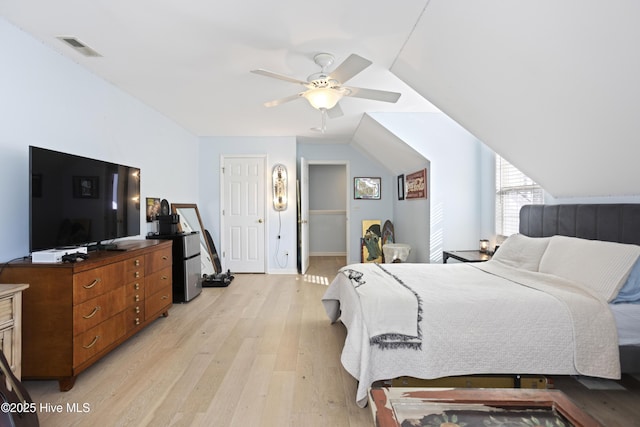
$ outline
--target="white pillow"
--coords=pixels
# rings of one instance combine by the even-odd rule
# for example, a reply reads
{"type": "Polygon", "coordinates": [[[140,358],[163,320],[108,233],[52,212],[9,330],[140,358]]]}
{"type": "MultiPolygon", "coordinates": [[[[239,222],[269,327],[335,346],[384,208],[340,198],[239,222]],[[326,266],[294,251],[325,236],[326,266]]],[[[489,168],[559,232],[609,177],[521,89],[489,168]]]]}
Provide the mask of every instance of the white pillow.
{"type": "Polygon", "coordinates": [[[588,287],[609,302],[616,296],[623,285],[634,264],[640,255],[640,246],[629,244],[591,240],[562,236],[553,236],[540,262],[539,272],[556,275],[588,287]]]}
{"type": "Polygon", "coordinates": [[[506,239],[500,246],[492,258],[494,260],[515,268],[525,269],[531,271],[538,271],[540,261],[545,251],[550,240],[550,237],[542,238],[536,238],[530,237],[520,234],[514,234],[506,239]]]}

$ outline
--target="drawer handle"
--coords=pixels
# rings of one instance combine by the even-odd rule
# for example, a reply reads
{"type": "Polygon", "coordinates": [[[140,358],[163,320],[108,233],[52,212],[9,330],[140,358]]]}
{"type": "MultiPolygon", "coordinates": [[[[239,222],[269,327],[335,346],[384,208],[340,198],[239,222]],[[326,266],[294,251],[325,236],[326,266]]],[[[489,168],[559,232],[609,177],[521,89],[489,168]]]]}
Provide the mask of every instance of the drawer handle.
{"type": "Polygon", "coordinates": [[[100,336],[98,335],[96,336],[95,336],[91,343],[86,346],[83,345],[83,348],[88,349],[94,346],[100,338],[100,336]]]}
{"type": "Polygon", "coordinates": [[[169,298],[169,296],[168,295],[164,295],[160,298],[164,300],[169,298]]]}
{"type": "Polygon", "coordinates": [[[84,319],[89,319],[95,316],[100,309],[101,309],[100,306],[96,306],[93,310],[92,312],[87,315],[83,316],[84,319]]]}
{"type": "Polygon", "coordinates": [[[140,312],[140,308],[137,306],[136,305],[135,312],[137,314],[141,313],[140,312]]]}
{"type": "Polygon", "coordinates": [[[167,280],[168,278],[168,276],[164,276],[164,275],[160,278],[163,280],[167,280]]]}
{"type": "Polygon", "coordinates": [[[140,287],[139,283],[135,283],[134,288],[135,290],[139,290],[140,288],[140,287]]]}
{"type": "Polygon", "coordinates": [[[135,267],[136,266],[139,266],[140,264],[140,260],[136,259],[134,262],[135,267]]]}
{"type": "Polygon", "coordinates": [[[84,288],[86,289],[90,289],[92,288],[100,282],[101,282],[101,279],[99,278],[97,278],[93,280],[93,282],[87,285],[83,285],[84,288]]]}
{"type": "Polygon", "coordinates": [[[140,324],[140,319],[138,318],[135,319],[135,324],[138,325],[140,324]]]}
{"type": "Polygon", "coordinates": [[[137,270],[134,274],[135,278],[139,278],[140,276],[140,274],[137,270]]]}
{"type": "Polygon", "coordinates": [[[167,259],[168,261],[168,256],[164,255],[163,257],[162,255],[162,259],[166,261],[167,259]]]}
{"type": "Polygon", "coordinates": [[[135,295],[135,302],[139,302],[140,300],[140,299],[139,295],[135,295]]]}

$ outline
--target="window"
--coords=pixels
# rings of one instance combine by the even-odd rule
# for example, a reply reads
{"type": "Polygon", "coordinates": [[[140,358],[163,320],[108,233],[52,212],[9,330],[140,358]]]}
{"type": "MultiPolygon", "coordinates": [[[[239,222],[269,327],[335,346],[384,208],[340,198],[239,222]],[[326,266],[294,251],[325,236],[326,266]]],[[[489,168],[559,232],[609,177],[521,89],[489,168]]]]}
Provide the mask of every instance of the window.
{"type": "Polygon", "coordinates": [[[521,206],[529,204],[544,204],[542,188],[536,183],[500,156],[496,154],[496,234],[504,236],[509,236],[519,232],[519,213],[521,206]]]}

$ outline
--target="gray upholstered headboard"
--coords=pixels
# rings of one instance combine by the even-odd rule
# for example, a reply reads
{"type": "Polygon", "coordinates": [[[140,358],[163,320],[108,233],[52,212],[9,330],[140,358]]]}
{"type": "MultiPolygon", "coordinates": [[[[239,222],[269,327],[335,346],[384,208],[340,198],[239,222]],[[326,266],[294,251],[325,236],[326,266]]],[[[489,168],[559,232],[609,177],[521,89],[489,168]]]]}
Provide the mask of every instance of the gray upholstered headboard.
{"type": "MultiPolygon", "coordinates": [[[[556,234],[596,240],[612,241],[622,243],[640,244],[640,204],[567,204],[565,205],[527,205],[521,208],[520,215],[520,233],[532,237],[548,237],[556,234]]],[[[621,369],[623,373],[640,373],[640,346],[626,345],[620,347],[620,355],[621,369]]]]}
{"type": "Polygon", "coordinates": [[[640,245],[640,204],[566,204],[562,205],[525,205],[520,212],[520,233],[532,237],[548,237],[556,234],[595,240],[600,240],[635,244],[640,245]]]}

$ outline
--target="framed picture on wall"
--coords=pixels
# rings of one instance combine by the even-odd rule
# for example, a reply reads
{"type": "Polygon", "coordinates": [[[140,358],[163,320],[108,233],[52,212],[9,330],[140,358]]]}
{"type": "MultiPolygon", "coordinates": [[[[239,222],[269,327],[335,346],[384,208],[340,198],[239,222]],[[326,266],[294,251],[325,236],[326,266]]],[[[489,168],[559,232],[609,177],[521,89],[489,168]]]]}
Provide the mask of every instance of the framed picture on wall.
{"type": "Polygon", "coordinates": [[[151,198],[147,197],[146,200],[146,222],[150,222],[154,221],[159,214],[161,214],[161,203],[160,198],[151,198]]]}
{"type": "Polygon", "coordinates": [[[354,177],[354,199],[369,200],[380,200],[381,196],[381,178],[377,177],[354,177]]]}
{"type": "Polygon", "coordinates": [[[406,175],[405,179],[406,191],[405,197],[407,200],[412,199],[427,199],[427,189],[426,168],[419,171],[406,175]]]}
{"type": "Polygon", "coordinates": [[[397,177],[397,184],[398,200],[404,200],[405,196],[405,187],[404,174],[402,174],[397,177]]]}

